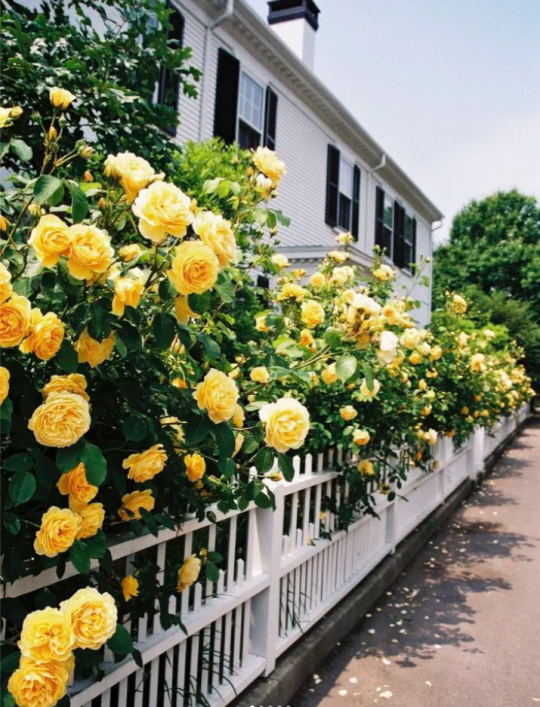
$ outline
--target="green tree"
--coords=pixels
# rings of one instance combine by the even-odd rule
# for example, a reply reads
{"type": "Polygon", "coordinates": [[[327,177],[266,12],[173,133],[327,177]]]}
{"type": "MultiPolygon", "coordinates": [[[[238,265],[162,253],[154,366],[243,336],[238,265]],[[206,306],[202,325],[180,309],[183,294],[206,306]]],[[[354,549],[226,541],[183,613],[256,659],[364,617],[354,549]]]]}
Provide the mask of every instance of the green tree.
{"type": "Polygon", "coordinates": [[[450,233],[449,242],[436,249],[434,263],[434,306],[441,307],[446,290],[459,291],[467,296],[471,303],[471,317],[481,325],[492,323],[505,325],[510,333],[525,350],[528,369],[535,379],[536,386],[540,381],[540,208],[535,198],[513,191],[499,192],[479,201],[473,200],[455,216],[450,233]]]}
{"type": "MultiPolygon", "coordinates": [[[[17,132],[29,136],[34,155],[30,158],[14,146],[4,154],[6,166],[13,169],[28,161],[28,168],[35,169],[41,165],[44,147],[39,129],[40,116],[50,113],[48,88],[59,85],[77,96],[76,110],[71,111],[69,132],[63,141],[64,146],[73,148],[82,137],[98,146],[103,153],[130,150],[149,160],[156,169],[166,169],[176,149],[166,130],[178,122],[177,110],[169,106],[156,104],[153,99],[162,66],[167,69],[169,77],[178,80],[180,92],[194,98],[200,72],[187,64],[191,54],[191,48],[181,48],[177,41],[167,38],[171,9],[158,0],[73,0],[43,0],[39,11],[31,10],[16,2],[8,4],[1,18],[2,70],[1,106],[21,106],[24,112],[18,120],[17,132]]],[[[7,146],[11,130],[3,130],[2,142],[7,146]]],[[[86,169],[82,159],[78,165],[79,171],[86,169]]]]}

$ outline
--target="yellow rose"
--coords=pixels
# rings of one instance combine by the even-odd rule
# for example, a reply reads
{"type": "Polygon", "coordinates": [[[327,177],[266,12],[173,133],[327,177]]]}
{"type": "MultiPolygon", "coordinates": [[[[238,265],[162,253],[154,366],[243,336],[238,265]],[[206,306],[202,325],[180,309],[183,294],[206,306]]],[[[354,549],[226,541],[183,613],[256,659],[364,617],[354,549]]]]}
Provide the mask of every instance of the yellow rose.
{"type": "Polygon", "coordinates": [[[31,325],[31,304],[27,298],[13,293],[9,299],[1,304],[0,309],[0,347],[6,348],[18,346],[26,335],[27,335],[31,325]]]}
{"type": "Polygon", "coordinates": [[[130,202],[134,200],[140,191],[156,179],[161,179],[163,175],[157,174],[146,160],[130,152],[126,152],[115,155],[108,155],[104,167],[105,176],[111,176],[118,180],[125,191],[127,198],[130,202]]]}
{"type": "Polygon", "coordinates": [[[77,534],[77,539],[83,539],[93,537],[102,527],[105,516],[105,512],[102,503],[91,503],[86,506],[78,509],[78,513],[81,519],[81,525],[77,534]]]}
{"type": "Polygon", "coordinates": [[[101,593],[95,588],[88,587],[79,590],[69,599],[60,603],[60,609],[68,618],[74,631],[77,647],[84,649],[98,650],[115,633],[117,625],[117,609],[113,597],[107,593],[101,593]]]}
{"type": "Polygon", "coordinates": [[[427,443],[432,446],[436,444],[438,438],[438,434],[435,430],[431,429],[430,429],[424,434],[424,438],[427,443]]]}
{"type": "Polygon", "coordinates": [[[238,433],[235,438],[235,446],[234,450],[232,454],[232,458],[236,456],[240,450],[244,442],[245,438],[243,434],[242,433],[238,433]]]}
{"type": "Polygon", "coordinates": [[[42,517],[41,525],[36,535],[34,543],[34,549],[37,554],[49,557],[54,557],[63,552],[69,549],[75,540],[82,520],[74,512],[69,509],[61,509],[53,505],[42,517]]]}
{"type": "Polygon", "coordinates": [[[0,303],[5,302],[12,295],[11,275],[7,268],[0,261],[0,303]]]}
{"type": "Polygon", "coordinates": [[[9,386],[10,372],[4,367],[0,366],[0,405],[3,403],[9,394],[9,386]]]}
{"type": "Polygon", "coordinates": [[[383,264],[374,270],[372,274],[377,279],[383,281],[387,281],[391,280],[395,277],[396,273],[390,266],[383,264]]]}
{"type": "Polygon", "coordinates": [[[126,306],[137,308],[144,291],[146,278],[142,271],[137,268],[133,268],[126,277],[120,277],[115,280],[115,294],[113,299],[112,308],[113,313],[119,317],[123,316],[126,306]]]}
{"type": "Polygon", "coordinates": [[[271,258],[271,262],[280,270],[285,268],[289,266],[290,262],[286,256],[279,253],[275,253],[271,258]]]}
{"type": "Polygon", "coordinates": [[[188,323],[190,317],[196,318],[200,315],[195,312],[193,312],[189,306],[188,297],[180,295],[175,298],[174,305],[175,312],[177,319],[179,323],[184,325],[188,323]]]}
{"type": "Polygon", "coordinates": [[[278,293],[277,300],[281,301],[285,299],[294,298],[297,302],[301,302],[308,293],[306,289],[299,285],[294,283],[286,282],[280,292],[278,293]]]}
{"type": "Polygon", "coordinates": [[[422,363],[423,359],[422,355],[417,351],[415,351],[409,356],[409,360],[412,365],[418,365],[422,363]]]}
{"type": "Polygon", "coordinates": [[[360,385],[360,391],[361,395],[364,399],[368,401],[376,397],[380,390],[381,386],[380,382],[376,379],[373,380],[372,390],[370,389],[365,378],[360,385]]]}
{"type": "Polygon", "coordinates": [[[138,596],[139,592],[139,583],[137,579],[132,575],[128,575],[121,580],[121,587],[125,602],[130,601],[134,597],[138,596]]]}
{"type": "Polygon", "coordinates": [[[57,264],[60,259],[66,252],[70,244],[71,237],[68,225],[58,217],[52,214],[48,214],[41,217],[37,225],[32,231],[28,243],[33,247],[36,257],[44,268],[51,268],[57,264]]]}
{"type": "Polygon", "coordinates": [[[20,640],[18,644],[22,656],[33,659],[36,663],[46,663],[50,661],[65,661],[69,659],[75,644],[75,637],[70,622],[58,609],[48,607],[42,610],[35,611],[27,615],[23,623],[20,640]]]}
{"type": "Polygon", "coordinates": [[[172,380],[172,385],[180,389],[187,389],[188,386],[185,380],[181,378],[177,377],[172,380]]]}
{"type": "Polygon", "coordinates": [[[301,308],[301,319],[304,324],[311,328],[313,328],[323,323],[325,319],[325,313],[323,308],[320,303],[319,303],[314,300],[308,300],[302,303],[301,308]]]}
{"type": "Polygon", "coordinates": [[[410,328],[405,331],[400,338],[400,342],[405,348],[412,349],[419,345],[421,338],[420,332],[415,328],[410,328]]]}
{"type": "Polygon", "coordinates": [[[119,510],[118,513],[121,518],[126,521],[133,520],[139,520],[141,517],[140,509],[143,509],[149,512],[154,509],[155,500],[150,489],[147,489],[143,491],[136,491],[132,493],[124,495],[122,498],[122,506],[119,510]]]}
{"type": "MultiPolygon", "coordinates": [[[[11,108],[4,107],[0,107],[0,129],[11,125],[11,108]]],[[[5,228],[1,230],[6,230],[5,228]]]]}
{"type": "Polygon", "coordinates": [[[74,346],[78,356],[79,363],[87,363],[93,368],[99,365],[109,358],[113,350],[115,342],[115,334],[113,332],[106,338],[99,342],[90,336],[86,328],[81,334],[74,346]]]}
{"type": "Polygon", "coordinates": [[[351,233],[349,232],[343,232],[345,233],[340,233],[335,236],[337,243],[341,244],[342,245],[348,245],[352,243],[354,239],[351,233]]]}
{"type": "Polygon", "coordinates": [[[192,553],[184,562],[178,572],[177,588],[177,592],[182,592],[195,583],[199,575],[201,567],[201,560],[192,553]]]}
{"type": "Polygon", "coordinates": [[[267,404],[259,410],[259,416],[265,427],[265,443],[282,454],[290,449],[297,449],[301,447],[310,429],[309,411],[298,401],[292,398],[283,397],[276,402],[267,404]]]}
{"type": "Polygon", "coordinates": [[[340,415],[344,421],[350,421],[354,419],[358,414],[354,407],[350,405],[348,405],[340,409],[340,415]]]}
{"type": "Polygon", "coordinates": [[[256,317],[256,321],[255,326],[256,330],[262,332],[267,332],[271,329],[270,328],[266,323],[266,315],[264,315],[256,317]]]}
{"type": "Polygon", "coordinates": [[[193,395],[198,404],[199,409],[206,410],[210,419],[216,424],[226,421],[231,419],[235,412],[239,395],[237,387],[234,381],[222,372],[212,368],[206,375],[203,381],[198,384],[193,395]]]}
{"type": "Polygon", "coordinates": [[[142,483],[151,479],[163,470],[167,460],[167,455],[163,448],[163,444],[156,444],[147,450],[141,453],[131,455],[123,461],[122,465],[124,469],[129,469],[128,478],[140,483],[142,483]]]}
{"type": "Polygon", "coordinates": [[[470,361],[470,367],[472,371],[477,372],[484,372],[488,369],[485,363],[485,355],[481,353],[477,353],[472,355],[470,361]]]}
{"type": "Polygon", "coordinates": [[[316,272],[310,277],[309,282],[312,287],[316,289],[320,289],[328,283],[324,274],[319,272],[316,272]]]}
{"type": "Polygon", "coordinates": [[[430,353],[431,349],[431,346],[426,342],[422,342],[417,348],[418,354],[419,352],[422,356],[426,356],[430,353]]]}
{"type": "Polygon", "coordinates": [[[67,691],[67,685],[70,678],[69,665],[67,661],[63,662],[52,661],[47,663],[38,663],[28,658],[22,658],[18,669],[11,676],[8,683],[8,689],[19,707],[54,707],[65,695],[67,691]]]}
{"type": "Polygon", "coordinates": [[[92,225],[77,224],[70,227],[69,231],[70,243],[66,254],[68,258],[67,265],[71,276],[80,280],[91,280],[95,274],[101,274],[107,272],[115,252],[111,246],[109,236],[103,231],[92,225]]]}
{"type": "Polygon", "coordinates": [[[300,345],[309,348],[314,349],[315,341],[311,332],[307,329],[303,329],[300,333],[299,341],[300,345]]]}
{"type": "Polygon", "coordinates": [[[240,405],[236,404],[232,418],[233,425],[238,428],[243,428],[245,419],[245,413],[243,409],[240,405]]]}
{"type": "Polygon", "coordinates": [[[72,102],[77,97],[68,90],[57,87],[53,87],[49,89],[49,93],[50,101],[53,106],[62,110],[66,110],[72,102]]]}
{"type": "Polygon", "coordinates": [[[98,494],[99,488],[87,482],[85,465],[81,462],[78,466],[73,469],[69,472],[62,474],[57,484],[57,488],[62,495],[69,495],[69,505],[72,510],[77,511],[85,506],[98,494]]]}
{"type": "Polygon", "coordinates": [[[337,262],[342,263],[346,261],[349,257],[348,253],[341,251],[331,251],[327,253],[327,257],[331,258],[337,262]]]}
{"type": "Polygon", "coordinates": [[[19,346],[22,353],[33,353],[41,360],[48,361],[58,353],[64,337],[64,325],[55,313],[49,312],[43,315],[39,309],[35,308],[31,314],[31,326],[28,335],[19,346]]]}
{"type": "Polygon", "coordinates": [[[372,462],[368,460],[362,460],[358,466],[358,471],[363,475],[368,476],[372,476],[376,473],[372,462]]]}
{"type": "Polygon", "coordinates": [[[155,243],[160,243],[168,234],[177,238],[185,236],[188,226],[193,223],[194,217],[191,199],[173,184],[157,181],[141,191],[138,195],[132,207],[134,213],[139,219],[139,230],[142,235],[155,243]]]}
{"type": "Polygon", "coordinates": [[[429,353],[431,361],[436,361],[440,359],[442,357],[443,353],[441,346],[437,345],[432,347],[430,353],[429,353]]]}
{"type": "Polygon", "coordinates": [[[202,478],[206,470],[206,463],[203,457],[196,453],[184,456],[184,461],[186,468],[186,474],[190,482],[195,482],[202,478]]]}
{"type": "Polygon", "coordinates": [[[353,442],[358,445],[361,446],[367,445],[371,439],[370,434],[367,430],[363,429],[356,429],[353,434],[353,442]]]}
{"type": "Polygon", "coordinates": [[[462,296],[455,294],[452,298],[452,307],[455,313],[462,314],[466,312],[468,307],[466,300],[462,296]]]}
{"type": "Polygon", "coordinates": [[[194,220],[193,225],[193,229],[201,239],[204,244],[211,248],[217,257],[222,268],[235,258],[236,250],[236,240],[229,221],[225,220],[221,215],[217,215],[210,211],[201,211],[194,220]]]}
{"type": "Polygon", "coordinates": [[[118,252],[119,257],[125,262],[130,262],[140,255],[142,251],[139,245],[134,243],[123,246],[118,252]]]}
{"type": "Polygon", "coordinates": [[[250,373],[250,377],[251,381],[264,384],[268,382],[270,378],[270,375],[266,367],[261,366],[253,369],[250,373]]]}
{"type": "Polygon", "coordinates": [[[272,185],[276,186],[286,172],[285,164],[281,161],[280,161],[275,152],[266,147],[258,147],[255,151],[253,157],[254,162],[258,169],[272,181],[272,185]]]}
{"type": "Polygon", "coordinates": [[[51,393],[68,392],[78,394],[86,400],[90,400],[86,392],[87,382],[84,376],[80,374],[70,374],[62,376],[58,375],[53,375],[48,383],[43,387],[42,392],[43,398],[46,399],[51,393]]]}
{"type": "Polygon", "coordinates": [[[201,241],[184,241],[177,249],[171,264],[171,269],[166,273],[180,295],[188,295],[193,293],[202,294],[213,287],[219,274],[219,261],[213,250],[201,241]]]}
{"type": "Polygon", "coordinates": [[[55,393],[48,396],[47,400],[34,411],[28,426],[33,432],[38,443],[50,447],[69,447],[76,443],[90,428],[91,421],[88,401],[75,393],[55,393]]]}
{"type": "Polygon", "coordinates": [[[328,385],[332,385],[337,382],[338,378],[336,367],[337,364],[333,363],[328,366],[322,371],[321,376],[324,382],[328,385]]]}
{"type": "Polygon", "coordinates": [[[353,268],[349,266],[335,267],[332,272],[331,277],[332,282],[339,285],[343,285],[353,278],[355,274],[353,268]]]}

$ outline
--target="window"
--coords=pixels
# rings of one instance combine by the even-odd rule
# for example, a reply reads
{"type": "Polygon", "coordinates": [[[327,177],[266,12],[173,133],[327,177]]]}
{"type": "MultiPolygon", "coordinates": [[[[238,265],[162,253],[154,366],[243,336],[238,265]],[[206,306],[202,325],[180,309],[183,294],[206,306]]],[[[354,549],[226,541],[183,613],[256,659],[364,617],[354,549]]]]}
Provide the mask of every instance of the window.
{"type": "Polygon", "coordinates": [[[250,77],[242,71],[240,81],[239,101],[238,110],[239,117],[238,126],[238,141],[241,147],[245,149],[254,149],[260,145],[263,127],[264,103],[264,89],[250,77]]]}
{"type": "Polygon", "coordinates": [[[274,150],[276,145],[277,112],[278,98],[276,93],[269,85],[265,88],[240,69],[240,62],[229,52],[221,47],[218,51],[218,65],[216,95],[214,115],[214,136],[219,137],[228,145],[237,140],[244,149],[253,149],[262,144],[274,150]]]}
{"type": "Polygon", "coordinates": [[[375,237],[375,244],[384,250],[388,257],[392,257],[392,245],[394,229],[394,201],[387,196],[382,188],[376,187],[376,214],[375,237]]]}
{"type": "Polygon", "coordinates": [[[329,145],[327,159],[327,187],[326,210],[326,223],[332,227],[338,226],[351,233],[356,241],[358,239],[359,227],[360,181],[360,170],[358,166],[352,164],[342,157],[339,150],[333,145],[329,145]]]}
{"type": "Polygon", "coordinates": [[[411,269],[411,264],[415,264],[416,258],[416,219],[411,216],[407,213],[405,213],[404,242],[404,248],[403,267],[407,269],[411,269]]]}
{"type": "MultiPolygon", "coordinates": [[[[157,91],[157,95],[156,104],[172,109],[176,115],[178,106],[179,90],[179,80],[177,75],[162,65],[160,72],[157,91]]],[[[173,48],[180,49],[183,43],[184,23],[184,17],[168,2],[168,7],[172,9],[171,13],[168,20],[170,26],[166,31],[166,38],[173,48]]],[[[167,129],[172,135],[176,135],[176,126],[173,122],[167,129]]]]}

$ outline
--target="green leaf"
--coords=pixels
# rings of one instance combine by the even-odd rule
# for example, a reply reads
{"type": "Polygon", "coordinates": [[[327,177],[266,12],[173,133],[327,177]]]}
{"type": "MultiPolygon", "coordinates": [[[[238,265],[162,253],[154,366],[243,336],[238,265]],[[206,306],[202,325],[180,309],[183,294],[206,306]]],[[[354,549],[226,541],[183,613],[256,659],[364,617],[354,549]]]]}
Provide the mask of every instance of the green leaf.
{"type": "Polygon", "coordinates": [[[206,194],[209,194],[214,192],[223,180],[223,178],[215,178],[217,179],[207,180],[203,183],[202,192],[206,194]]]}
{"type": "Polygon", "coordinates": [[[212,339],[209,335],[205,334],[197,334],[197,338],[203,345],[206,353],[209,358],[216,358],[220,356],[221,350],[219,344],[212,339]]]}
{"type": "Polygon", "coordinates": [[[233,476],[236,470],[236,465],[233,459],[221,457],[218,462],[218,468],[223,475],[229,478],[233,476]]]}
{"type": "Polygon", "coordinates": [[[58,449],[56,456],[56,466],[63,472],[69,472],[77,467],[81,460],[84,444],[80,439],[76,444],[69,447],[58,449]]]}
{"type": "Polygon", "coordinates": [[[23,453],[19,453],[21,454],[16,454],[9,457],[3,461],[3,465],[6,470],[11,471],[29,471],[33,466],[33,458],[29,454],[23,453]]]}
{"type": "Polygon", "coordinates": [[[233,285],[231,281],[221,273],[214,287],[219,296],[223,303],[227,304],[233,301],[235,297],[235,290],[233,285]]]}
{"type": "Polygon", "coordinates": [[[210,305],[211,297],[211,291],[207,291],[202,294],[192,294],[188,295],[188,302],[190,309],[194,312],[198,314],[202,314],[207,311],[210,305]]]}
{"type": "Polygon", "coordinates": [[[51,175],[42,175],[37,180],[34,186],[34,199],[39,204],[43,204],[48,203],[53,206],[59,203],[63,196],[64,190],[63,181],[51,175]]]}
{"type": "Polygon", "coordinates": [[[3,523],[5,527],[11,535],[17,535],[21,528],[21,520],[18,516],[13,513],[4,510],[2,514],[3,523]]]}
{"type": "Polygon", "coordinates": [[[357,365],[357,361],[355,357],[350,355],[346,355],[339,358],[336,363],[336,371],[341,381],[346,381],[353,376],[356,371],[357,365]]]}
{"type": "Polygon", "coordinates": [[[27,471],[22,472],[17,472],[11,479],[9,487],[9,494],[15,505],[21,504],[31,499],[36,489],[37,484],[34,475],[27,471]]]}
{"type": "Polygon", "coordinates": [[[70,560],[71,560],[75,568],[82,574],[88,575],[90,571],[90,555],[86,546],[81,540],[75,540],[69,551],[70,560]]]}
{"type": "Polygon", "coordinates": [[[25,143],[22,139],[12,139],[10,145],[12,150],[17,156],[21,161],[26,162],[30,161],[33,155],[33,151],[31,147],[25,143]]]}
{"type": "Polygon", "coordinates": [[[88,204],[86,194],[77,186],[71,183],[67,183],[70,191],[72,203],[71,204],[73,223],[79,223],[86,217],[88,210],[88,204]]]}
{"type": "Polygon", "coordinates": [[[81,460],[85,466],[87,482],[95,486],[99,486],[105,481],[107,474],[107,462],[100,449],[96,446],[87,442],[82,453],[81,460]]]}
{"type": "Polygon", "coordinates": [[[107,538],[105,534],[102,530],[98,530],[97,534],[84,540],[88,554],[91,558],[98,559],[104,556],[107,549],[107,538]]]}
{"type": "Polygon", "coordinates": [[[274,452],[268,447],[262,447],[257,453],[254,460],[254,463],[258,471],[263,474],[269,471],[273,467],[274,459],[274,452]]]}
{"type": "Polygon", "coordinates": [[[284,477],[289,482],[293,480],[294,476],[294,469],[293,462],[292,458],[284,454],[280,454],[278,460],[278,466],[284,477]]]}
{"type": "Polygon", "coordinates": [[[122,422],[122,429],[126,439],[134,441],[141,441],[147,435],[148,429],[146,421],[141,417],[134,415],[130,415],[122,422]]]}
{"type": "Polygon", "coordinates": [[[267,509],[272,507],[272,502],[268,495],[262,492],[257,494],[254,500],[256,504],[259,508],[267,509]]]}
{"type": "Polygon", "coordinates": [[[67,373],[73,373],[77,371],[78,365],[78,359],[77,354],[70,342],[64,339],[55,360],[60,368],[67,373]]]}
{"type": "Polygon", "coordinates": [[[186,443],[190,446],[198,444],[206,438],[214,426],[210,419],[206,415],[202,416],[192,416],[184,428],[186,443]]]}
{"type": "Polygon", "coordinates": [[[107,642],[107,646],[112,650],[115,655],[122,656],[129,654],[133,649],[133,645],[131,636],[124,626],[118,624],[115,632],[111,638],[107,642]]]}
{"type": "Polygon", "coordinates": [[[152,332],[157,345],[162,350],[168,348],[172,344],[176,331],[176,323],[172,316],[166,313],[158,312],[154,317],[152,324],[152,332]]]}
{"type": "Polygon", "coordinates": [[[227,422],[223,422],[213,427],[213,434],[219,449],[219,457],[230,457],[234,451],[235,445],[235,438],[233,433],[227,422]]]}
{"type": "Polygon", "coordinates": [[[5,673],[10,673],[15,671],[19,666],[21,655],[20,651],[16,651],[3,658],[0,664],[0,672],[5,673]]]}
{"type": "Polygon", "coordinates": [[[206,572],[207,578],[210,582],[214,583],[219,580],[219,570],[217,566],[210,562],[206,566],[206,572]]]}
{"type": "Polygon", "coordinates": [[[4,400],[4,401],[0,407],[0,427],[2,434],[7,434],[11,429],[11,418],[13,410],[13,402],[8,398],[4,400]]]}
{"type": "Polygon", "coordinates": [[[99,301],[93,302],[89,308],[90,322],[88,328],[88,332],[90,336],[98,341],[102,341],[104,333],[104,327],[107,314],[107,310],[103,307],[99,301]]]}
{"type": "Polygon", "coordinates": [[[373,392],[374,388],[374,370],[369,364],[365,363],[363,367],[367,387],[370,392],[373,392]]]}
{"type": "Polygon", "coordinates": [[[341,342],[341,336],[340,332],[332,328],[328,328],[324,335],[324,339],[327,344],[333,348],[337,347],[341,342]]]}
{"type": "Polygon", "coordinates": [[[10,146],[10,143],[1,143],[0,141],[0,159],[2,159],[9,150],[10,146]]]}

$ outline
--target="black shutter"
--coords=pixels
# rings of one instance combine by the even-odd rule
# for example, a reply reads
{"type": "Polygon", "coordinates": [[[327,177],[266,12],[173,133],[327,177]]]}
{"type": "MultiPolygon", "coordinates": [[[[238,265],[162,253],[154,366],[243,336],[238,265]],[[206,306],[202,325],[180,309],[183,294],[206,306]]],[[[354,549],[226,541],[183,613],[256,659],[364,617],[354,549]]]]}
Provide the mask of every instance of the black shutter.
{"type": "Polygon", "coordinates": [[[340,151],[329,143],[327,155],[327,184],[326,207],[326,223],[333,228],[337,225],[338,215],[339,186],[340,151]]]}
{"type": "Polygon", "coordinates": [[[356,165],[354,165],[353,176],[353,194],[352,217],[352,228],[351,232],[355,241],[358,241],[359,235],[360,198],[360,193],[361,175],[360,168],[356,165]]]}
{"type": "Polygon", "coordinates": [[[216,92],[214,122],[214,136],[222,138],[226,144],[232,144],[236,138],[237,109],[240,63],[232,54],[221,48],[218,53],[217,85],[216,92]]]}
{"type": "Polygon", "coordinates": [[[385,247],[384,228],[384,190],[380,187],[376,186],[376,198],[375,221],[375,245],[383,248],[385,247]]]}
{"type": "Polygon", "coordinates": [[[268,86],[266,90],[265,118],[264,135],[263,145],[275,151],[276,139],[277,113],[278,97],[276,93],[268,86]]]}
{"type": "MultiPolygon", "coordinates": [[[[412,218],[412,264],[416,266],[417,248],[417,244],[416,246],[417,238],[417,223],[416,218],[412,218]]],[[[414,267],[413,270],[414,272],[414,267]]]]}
{"type": "Polygon", "coordinates": [[[393,237],[394,241],[393,250],[393,260],[396,265],[401,268],[405,266],[405,209],[396,200],[394,203],[394,232],[393,237]]]}
{"type": "MultiPolygon", "coordinates": [[[[180,86],[179,77],[164,66],[161,66],[157,94],[157,104],[173,109],[175,113],[174,122],[165,128],[171,135],[176,135],[178,117],[177,117],[180,86]]],[[[173,11],[169,16],[168,21],[171,26],[166,29],[166,40],[176,40],[179,49],[183,47],[184,24],[185,24],[183,15],[168,1],[167,8],[173,11]]]]}

